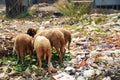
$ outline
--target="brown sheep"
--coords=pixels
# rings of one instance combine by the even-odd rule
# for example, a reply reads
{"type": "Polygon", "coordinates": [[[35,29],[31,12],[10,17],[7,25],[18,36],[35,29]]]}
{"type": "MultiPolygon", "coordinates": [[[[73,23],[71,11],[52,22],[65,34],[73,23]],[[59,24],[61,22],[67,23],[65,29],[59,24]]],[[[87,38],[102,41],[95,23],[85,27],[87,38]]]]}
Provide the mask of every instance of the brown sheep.
{"type": "Polygon", "coordinates": [[[48,40],[49,39],[50,42],[52,47],[54,47],[57,51],[59,53],[60,63],[64,62],[63,61],[62,57],[63,57],[65,50],[64,51],[65,47],[64,36],[62,32],[58,30],[52,29],[54,30],[48,29],[50,30],[41,30],[37,31],[37,35],[36,33],[35,37],[39,35],[41,36],[45,36],[48,40]]]}
{"type": "MultiPolygon", "coordinates": [[[[56,29],[54,30],[59,30],[64,34],[65,44],[65,46],[68,42],[68,50],[70,50],[70,45],[72,37],[71,36],[71,32],[70,31],[66,29],[60,28],[61,29],[56,29]]],[[[45,34],[44,31],[38,30],[37,33],[41,32],[40,33],[42,32],[44,34],[45,34]]]]}
{"type": "Polygon", "coordinates": [[[48,56],[48,72],[50,73],[51,72],[50,69],[50,63],[52,55],[51,50],[51,46],[49,41],[46,37],[42,36],[36,36],[34,39],[34,48],[36,52],[37,56],[37,59],[39,63],[41,69],[42,65],[42,63],[41,59],[43,55],[44,59],[45,60],[46,60],[46,56],[48,56]]]}
{"type": "Polygon", "coordinates": [[[65,44],[66,45],[68,41],[68,50],[70,50],[70,45],[72,37],[71,36],[71,32],[69,30],[63,29],[62,28],[60,29],[59,30],[64,34],[65,44]]]}
{"type": "MultiPolygon", "coordinates": [[[[36,35],[35,36],[35,37],[39,35],[42,36],[44,36],[48,38],[50,42],[52,47],[54,47],[57,51],[59,54],[61,64],[62,62],[62,58],[64,54],[65,50],[64,51],[65,46],[65,42],[64,35],[61,31],[54,29],[53,30],[49,29],[50,30],[38,30],[36,35]]],[[[34,30],[28,29],[29,32],[31,32],[34,30]]],[[[31,35],[29,33],[27,34],[31,35]]],[[[33,35],[34,35],[34,34],[33,33],[33,35]]]]}
{"type": "Polygon", "coordinates": [[[37,29],[30,28],[27,30],[27,34],[28,34],[33,37],[34,37],[35,33],[36,35],[37,29]]]}
{"type": "Polygon", "coordinates": [[[27,34],[26,34],[20,33],[22,34],[17,35],[14,42],[14,48],[13,48],[17,55],[18,63],[19,63],[21,57],[22,63],[23,65],[24,63],[24,59],[27,54],[29,54],[31,59],[30,60],[30,64],[32,61],[32,56],[33,50],[32,41],[32,37],[27,34]]]}

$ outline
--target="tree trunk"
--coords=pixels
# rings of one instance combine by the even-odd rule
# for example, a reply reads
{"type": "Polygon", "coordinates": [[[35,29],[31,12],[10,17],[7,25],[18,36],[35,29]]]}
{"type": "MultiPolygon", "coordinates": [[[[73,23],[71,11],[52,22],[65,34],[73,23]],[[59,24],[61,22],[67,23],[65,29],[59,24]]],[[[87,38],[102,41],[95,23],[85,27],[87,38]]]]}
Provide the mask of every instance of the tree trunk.
{"type": "Polygon", "coordinates": [[[5,0],[6,8],[6,15],[7,17],[11,17],[12,18],[17,16],[22,12],[28,10],[24,8],[26,7],[24,6],[22,6],[22,0],[5,0]]]}

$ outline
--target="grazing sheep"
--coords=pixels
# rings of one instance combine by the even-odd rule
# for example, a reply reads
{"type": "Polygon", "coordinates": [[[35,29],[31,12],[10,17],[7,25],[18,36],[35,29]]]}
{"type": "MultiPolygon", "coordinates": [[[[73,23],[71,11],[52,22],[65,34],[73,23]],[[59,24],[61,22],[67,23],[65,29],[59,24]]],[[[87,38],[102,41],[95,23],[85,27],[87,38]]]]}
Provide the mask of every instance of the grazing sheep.
{"type": "MultiPolygon", "coordinates": [[[[61,28],[56,30],[60,30],[64,35],[65,43],[65,46],[68,42],[68,50],[70,50],[70,45],[72,37],[71,36],[71,32],[70,31],[66,29],[61,28]]],[[[41,30],[36,31],[38,30],[31,28],[30,27],[27,31],[27,35],[28,34],[33,37],[35,37],[33,36],[37,33],[36,32],[38,33],[41,32],[41,30]]],[[[45,34],[43,32],[45,31],[42,31],[42,33],[45,34]]]]}
{"type": "Polygon", "coordinates": [[[27,30],[27,34],[28,34],[33,37],[34,37],[35,33],[36,35],[37,29],[30,28],[27,30]]]}
{"type": "Polygon", "coordinates": [[[14,48],[13,48],[17,55],[18,63],[19,63],[21,57],[22,63],[23,65],[24,63],[24,59],[27,54],[29,54],[31,59],[30,60],[30,64],[32,61],[32,56],[33,50],[32,41],[32,37],[27,34],[22,34],[22,33],[18,35],[17,35],[14,42],[14,48]]]}
{"type": "Polygon", "coordinates": [[[50,69],[50,63],[52,55],[51,50],[51,46],[49,41],[46,37],[42,36],[36,36],[34,39],[34,49],[36,50],[37,58],[38,61],[41,69],[42,65],[42,63],[41,59],[43,55],[44,59],[45,60],[46,60],[46,56],[48,56],[48,72],[50,73],[51,72],[50,69]]]}
{"type": "Polygon", "coordinates": [[[72,37],[71,36],[71,32],[69,30],[63,29],[58,29],[64,34],[65,44],[66,45],[68,41],[68,50],[70,50],[70,45],[72,37]]]}
{"type": "MultiPolygon", "coordinates": [[[[33,37],[39,36],[37,35],[41,36],[45,36],[48,40],[49,38],[49,40],[51,44],[51,46],[55,48],[59,54],[60,62],[61,64],[63,62],[62,58],[65,52],[65,43],[64,34],[59,30],[55,29],[51,30],[53,29],[50,29],[46,30],[38,30],[36,35],[33,37]]],[[[32,31],[31,29],[30,31],[32,31]]]]}
{"type": "Polygon", "coordinates": [[[64,48],[65,50],[65,47],[64,36],[62,32],[58,30],[52,29],[54,30],[48,29],[50,30],[38,30],[36,35],[35,36],[35,37],[39,35],[41,36],[45,36],[48,40],[49,38],[49,40],[51,44],[51,46],[55,48],[59,54],[60,62],[61,64],[63,61],[63,59],[62,58],[65,52],[64,48]]]}
{"type": "MultiPolygon", "coordinates": [[[[68,42],[68,50],[70,50],[70,45],[72,37],[71,36],[71,32],[69,30],[61,28],[60,29],[56,28],[58,29],[53,29],[58,31],[59,30],[64,34],[65,44],[65,46],[68,42]]],[[[45,31],[39,30],[36,32],[39,33],[45,34],[45,31]]]]}

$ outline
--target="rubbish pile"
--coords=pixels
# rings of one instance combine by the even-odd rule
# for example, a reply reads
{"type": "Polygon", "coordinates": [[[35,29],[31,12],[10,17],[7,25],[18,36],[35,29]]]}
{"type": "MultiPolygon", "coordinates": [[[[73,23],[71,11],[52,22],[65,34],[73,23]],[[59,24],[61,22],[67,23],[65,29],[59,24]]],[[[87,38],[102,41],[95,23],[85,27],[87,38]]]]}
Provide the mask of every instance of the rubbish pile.
{"type": "Polygon", "coordinates": [[[91,80],[120,80],[120,33],[119,35],[120,29],[120,24],[119,13],[115,13],[117,14],[111,14],[104,16],[101,14],[92,14],[90,15],[92,20],[91,22],[83,22],[76,24],[73,25],[73,27],[66,27],[66,24],[63,24],[56,21],[61,21],[61,18],[57,18],[52,20],[53,21],[48,21],[40,23],[41,22],[21,21],[0,21],[0,32],[1,32],[0,36],[0,57],[4,57],[1,54],[10,53],[12,53],[12,48],[14,37],[20,32],[26,33],[26,30],[30,27],[38,28],[42,29],[49,28],[58,27],[65,26],[65,28],[67,28],[71,30],[72,34],[71,50],[69,51],[71,54],[71,60],[69,61],[64,61],[64,62],[61,67],[59,64],[52,64],[50,65],[54,67],[56,65],[54,73],[50,74],[44,71],[44,72],[41,76],[41,72],[39,72],[36,65],[32,65],[31,68],[27,68],[24,72],[24,74],[19,73],[13,70],[13,65],[15,65],[15,62],[11,61],[7,61],[7,67],[4,66],[2,61],[0,61],[0,79],[23,79],[34,79],[39,80],[37,79],[44,80],[64,80],[91,80]],[[5,52],[1,50],[6,50],[5,52]]]}

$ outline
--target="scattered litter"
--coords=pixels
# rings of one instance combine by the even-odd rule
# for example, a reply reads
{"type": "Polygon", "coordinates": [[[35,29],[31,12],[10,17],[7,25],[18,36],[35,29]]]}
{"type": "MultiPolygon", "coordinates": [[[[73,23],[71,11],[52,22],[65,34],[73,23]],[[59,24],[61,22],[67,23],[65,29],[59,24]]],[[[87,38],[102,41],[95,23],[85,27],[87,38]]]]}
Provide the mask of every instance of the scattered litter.
{"type": "Polygon", "coordinates": [[[56,80],[75,80],[75,78],[65,72],[63,72],[59,74],[52,77],[56,80]]]}

